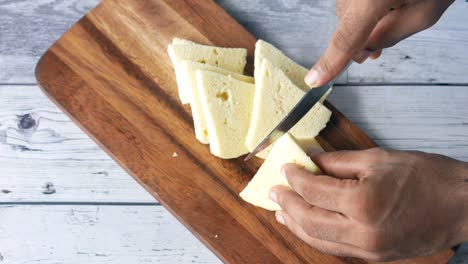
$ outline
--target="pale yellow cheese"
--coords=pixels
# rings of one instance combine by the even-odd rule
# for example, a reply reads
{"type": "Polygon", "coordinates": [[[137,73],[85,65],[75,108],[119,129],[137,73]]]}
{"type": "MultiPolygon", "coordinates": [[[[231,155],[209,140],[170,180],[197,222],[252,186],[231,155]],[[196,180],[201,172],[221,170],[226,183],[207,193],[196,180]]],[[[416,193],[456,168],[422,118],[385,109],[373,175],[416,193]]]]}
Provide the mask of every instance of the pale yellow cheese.
{"type": "Polygon", "coordinates": [[[266,58],[282,71],[286,74],[286,75],[296,86],[305,91],[307,91],[310,89],[304,81],[304,79],[308,72],[308,70],[295,62],[278,49],[271,44],[262,40],[258,40],[255,47],[255,52],[254,67],[255,65],[254,74],[254,78],[263,78],[259,71],[262,61],[266,58]]]}
{"type": "Polygon", "coordinates": [[[190,103],[188,93],[185,89],[187,85],[184,85],[185,77],[182,73],[180,65],[182,60],[189,60],[220,67],[237,73],[243,73],[246,63],[247,50],[240,48],[226,48],[209,46],[198,44],[185,40],[177,39],[179,40],[174,39],[174,43],[168,46],[168,53],[174,66],[179,93],[180,100],[184,104],[190,103]]]}
{"type": "Polygon", "coordinates": [[[206,120],[211,152],[215,156],[226,159],[235,158],[249,152],[245,144],[245,139],[249,126],[255,87],[253,84],[241,81],[229,76],[209,71],[196,70],[197,86],[199,90],[199,96],[203,111],[206,120]]]}
{"type": "MultiPolygon", "coordinates": [[[[274,143],[272,149],[265,161],[252,179],[240,194],[241,198],[254,205],[272,211],[281,210],[278,204],[269,199],[269,192],[271,188],[278,185],[289,186],[286,178],[281,175],[280,170],[283,164],[290,163],[294,163],[303,167],[313,173],[319,173],[320,171],[318,167],[313,163],[309,157],[301,148],[294,138],[287,133],[274,143]]],[[[323,151],[320,147],[316,147],[321,149],[317,151],[323,151]]],[[[315,146],[319,146],[317,142],[315,146]]]]}
{"type": "Polygon", "coordinates": [[[185,77],[186,83],[183,85],[187,85],[186,89],[189,93],[190,103],[194,124],[195,136],[200,142],[204,144],[208,144],[209,140],[207,126],[205,118],[203,113],[198,91],[195,70],[203,70],[210,71],[226,75],[236,79],[242,81],[250,83],[255,83],[253,77],[243,75],[214,66],[206,64],[199,63],[185,60],[181,62],[182,73],[185,77]]]}
{"type": "MultiPolygon", "coordinates": [[[[252,112],[251,122],[246,140],[246,145],[251,152],[278,123],[282,120],[304,95],[305,92],[293,84],[285,74],[268,60],[264,59],[257,73],[255,88],[254,106],[252,112]]],[[[313,140],[326,125],[329,120],[332,112],[319,102],[289,131],[297,140],[302,141],[313,140]]],[[[265,158],[268,153],[269,148],[257,154],[258,157],[265,158]]]]}
{"type": "Polygon", "coordinates": [[[189,45],[198,44],[194,42],[186,39],[176,38],[174,38],[172,42],[173,45],[182,44],[189,45]]]}

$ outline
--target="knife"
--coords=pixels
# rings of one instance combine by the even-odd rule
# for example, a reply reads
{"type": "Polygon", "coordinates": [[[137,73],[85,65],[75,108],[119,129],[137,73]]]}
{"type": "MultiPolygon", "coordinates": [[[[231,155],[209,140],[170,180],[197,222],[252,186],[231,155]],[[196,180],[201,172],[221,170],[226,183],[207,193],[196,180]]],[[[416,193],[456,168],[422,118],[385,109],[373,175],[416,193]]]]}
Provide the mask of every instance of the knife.
{"type": "Polygon", "coordinates": [[[333,85],[338,78],[344,73],[351,64],[350,62],[343,70],[339,75],[326,84],[320,87],[310,89],[293,108],[280,122],[243,161],[247,161],[261,151],[265,149],[272,144],[291,129],[297,123],[306,115],[309,111],[329,90],[333,85]]]}

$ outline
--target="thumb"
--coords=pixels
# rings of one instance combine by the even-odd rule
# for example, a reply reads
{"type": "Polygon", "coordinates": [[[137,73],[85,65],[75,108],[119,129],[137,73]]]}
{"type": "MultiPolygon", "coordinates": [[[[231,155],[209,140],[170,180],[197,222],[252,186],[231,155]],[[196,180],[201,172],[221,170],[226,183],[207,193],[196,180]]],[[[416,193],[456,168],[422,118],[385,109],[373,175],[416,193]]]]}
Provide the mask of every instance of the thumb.
{"type": "Polygon", "coordinates": [[[350,3],[340,21],[325,52],[316,64],[312,68],[306,76],[304,81],[311,87],[318,87],[325,84],[337,76],[364,46],[367,41],[370,34],[379,21],[385,14],[385,9],[370,0],[362,1],[357,4],[350,3]]]}

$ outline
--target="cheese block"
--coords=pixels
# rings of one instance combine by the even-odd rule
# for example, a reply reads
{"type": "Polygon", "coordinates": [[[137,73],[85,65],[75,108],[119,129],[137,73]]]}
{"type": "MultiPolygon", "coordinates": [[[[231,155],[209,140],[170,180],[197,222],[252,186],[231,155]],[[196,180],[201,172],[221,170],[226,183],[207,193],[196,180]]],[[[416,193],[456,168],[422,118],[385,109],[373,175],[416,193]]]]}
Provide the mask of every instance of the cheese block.
{"type": "Polygon", "coordinates": [[[181,62],[181,68],[186,81],[184,85],[187,85],[186,89],[187,89],[190,100],[190,104],[194,123],[195,136],[201,143],[205,144],[209,144],[209,139],[208,135],[207,124],[203,113],[198,91],[196,77],[196,70],[202,70],[214,72],[226,75],[241,81],[250,83],[254,83],[253,77],[243,75],[214,66],[186,60],[181,62]]]}
{"type": "Polygon", "coordinates": [[[196,77],[200,100],[207,125],[211,153],[219,158],[229,159],[238,157],[249,152],[245,144],[245,139],[249,126],[255,87],[253,84],[241,81],[229,76],[209,71],[196,70],[196,77]]]}
{"type": "Polygon", "coordinates": [[[303,167],[311,172],[316,174],[320,173],[319,168],[313,163],[309,157],[290,134],[287,133],[274,143],[271,151],[265,161],[252,179],[240,194],[241,198],[254,205],[269,210],[274,211],[281,210],[280,206],[271,200],[270,200],[268,195],[271,188],[278,185],[289,186],[286,178],[281,175],[280,170],[283,164],[290,163],[294,163],[303,167]]]}
{"type": "MultiPolygon", "coordinates": [[[[254,104],[250,126],[246,140],[246,145],[251,152],[267,135],[289,112],[304,95],[305,92],[293,84],[287,76],[277,67],[267,59],[264,59],[259,69],[255,84],[255,89],[254,104]]],[[[313,140],[326,125],[331,116],[331,111],[319,102],[289,131],[297,140],[302,141],[313,140]]],[[[264,159],[268,153],[269,148],[268,148],[256,155],[264,159]]]]}
{"type": "Polygon", "coordinates": [[[295,62],[278,49],[271,44],[262,40],[258,40],[255,47],[254,72],[254,77],[262,78],[262,76],[259,72],[262,61],[266,58],[282,71],[286,74],[286,75],[296,86],[305,91],[307,91],[310,89],[304,81],[304,79],[308,72],[308,70],[295,62]]]}
{"type": "Polygon", "coordinates": [[[202,45],[180,39],[178,40],[174,40],[175,43],[168,46],[168,53],[174,66],[178,88],[180,101],[184,104],[190,103],[188,93],[185,89],[187,85],[184,85],[185,77],[182,73],[180,65],[182,60],[189,60],[220,67],[237,73],[243,73],[246,64],[247,50],[240,48],[225,48],[202,45]]]}

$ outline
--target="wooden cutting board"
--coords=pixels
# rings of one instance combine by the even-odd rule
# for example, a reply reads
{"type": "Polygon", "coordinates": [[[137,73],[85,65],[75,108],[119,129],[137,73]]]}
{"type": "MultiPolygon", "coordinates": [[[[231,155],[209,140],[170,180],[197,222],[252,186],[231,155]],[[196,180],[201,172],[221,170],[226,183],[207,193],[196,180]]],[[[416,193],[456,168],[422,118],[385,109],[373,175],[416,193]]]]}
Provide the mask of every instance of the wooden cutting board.
{"type": "MultiPolygon", "coordinates": [[[[241,159],[223,160],[210,155],[209,147],[195,141],[190,108],[183,106],[178,99],[174,71],[166,50],[173,37],[187,38],[200,43],[229,47],[246,47],[250,58],[247,73],[252,73],[254,46],[256,39],[214,2],[206,0],[106,0],[85,16],[51,47],[41,59],[36,69],[37,80],[45,93],[124,168],[190,230],[226,263],[366,263],[362,260],[341,258],[323,254],[308,246],[275,221],[274,214],[250,205],[241,200],[238,194],[248,182],[261,164],[260,160],[245,162],[241,159]],[[174,151],[179,156],[173,157],[174,151]]],[[[344,149],[366,149],[377,145],[327,102],[328,107],[333,110],[333,117],[327,128],[320,134],[320,141],[328,151],[344,149]]],[[[433,256],[410,261],[412,263],[444,263],[452,253],[448,251],[433,256]]]]}

